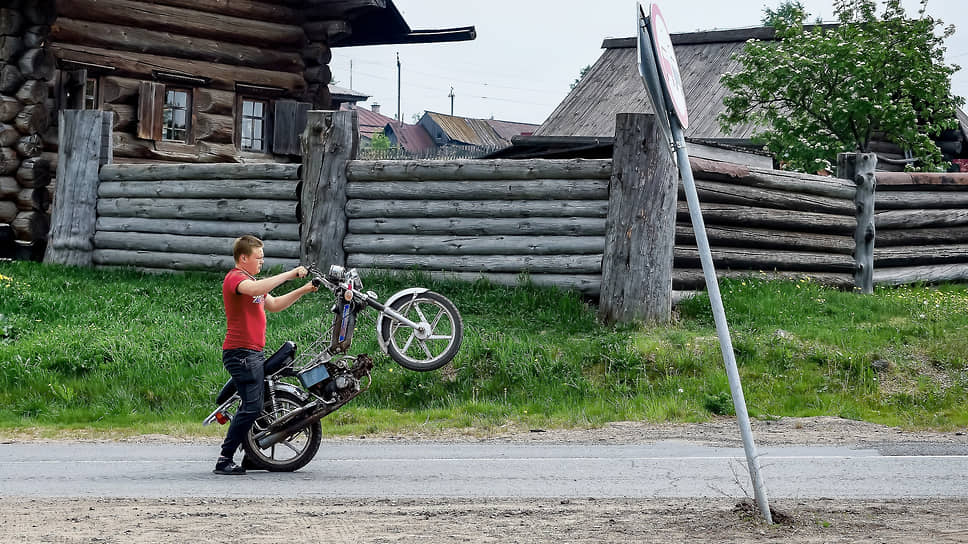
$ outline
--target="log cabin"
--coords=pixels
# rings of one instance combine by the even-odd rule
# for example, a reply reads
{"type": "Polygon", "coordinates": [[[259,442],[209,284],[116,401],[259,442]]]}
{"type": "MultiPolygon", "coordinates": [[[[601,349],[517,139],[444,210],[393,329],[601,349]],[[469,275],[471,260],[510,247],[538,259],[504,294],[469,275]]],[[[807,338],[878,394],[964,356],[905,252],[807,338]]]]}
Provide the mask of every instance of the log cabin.
{"type": "Polygon", "coordinates": [[[475,27],[413,31],[391,0],[4,0],[0,5],[0,223],[11,223],[19,241],[42,241],[47,234],[52,175],[56,171],[58,111],[69,109],[98,109],[114,112],[112,135],[115,162],[298,162],[299,138],[308,109],[331,109],[330,83],[333,48],[366,45],[451,42],[475,39],[475,27]]]}

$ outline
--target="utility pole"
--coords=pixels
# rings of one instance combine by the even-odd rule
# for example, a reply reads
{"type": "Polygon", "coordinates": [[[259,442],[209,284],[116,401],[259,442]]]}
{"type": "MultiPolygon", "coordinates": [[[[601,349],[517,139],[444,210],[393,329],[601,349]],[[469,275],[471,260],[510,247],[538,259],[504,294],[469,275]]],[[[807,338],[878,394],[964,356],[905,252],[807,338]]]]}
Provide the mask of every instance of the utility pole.
{"type": "Polygon", "coordinates": [[[454,98],[455,96],[453,87],[451,87],[450,90],[449,96],[451,104],[450,111],[450,115],[453,116],[454,114],[454,98]]]}
{"type": "Polygon", "coordinates": [[[397,118],[398,122],[402,122],[401,99],[401,65],[398,51],[396,54],[396,59],[398,72],[397,105],[397,118]]]}

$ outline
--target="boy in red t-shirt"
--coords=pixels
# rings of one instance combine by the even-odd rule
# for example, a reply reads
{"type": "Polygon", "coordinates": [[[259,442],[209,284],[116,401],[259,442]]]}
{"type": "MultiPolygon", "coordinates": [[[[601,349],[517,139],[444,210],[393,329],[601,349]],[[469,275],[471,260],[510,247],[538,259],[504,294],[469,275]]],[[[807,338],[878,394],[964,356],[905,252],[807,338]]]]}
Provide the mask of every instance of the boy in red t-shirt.
{"type": "Polygon", "coordinates": [[[235,240],[233,251],[235,267],[226,274],[223,282],[222,293],[227,322],[227,331],[223,346],[223,365],[231,375],[242,401],[239,411],[232,419],[213,472],[217,474],[234,475],[245,474],[245,469],[234,463],[233,456],[263,408],[263,367],[266,358],[263,352],[266,341],[266,311],[277,312],[286,309],[305,294],[317,290],[311,282],[282,296],[273,297],[268,292],[289,280],[304,277],[309,273],[304,266],[258,281],[254,276],[260,272],[264,259],[263,242],[254,236],[245,235],[235,240]]]}

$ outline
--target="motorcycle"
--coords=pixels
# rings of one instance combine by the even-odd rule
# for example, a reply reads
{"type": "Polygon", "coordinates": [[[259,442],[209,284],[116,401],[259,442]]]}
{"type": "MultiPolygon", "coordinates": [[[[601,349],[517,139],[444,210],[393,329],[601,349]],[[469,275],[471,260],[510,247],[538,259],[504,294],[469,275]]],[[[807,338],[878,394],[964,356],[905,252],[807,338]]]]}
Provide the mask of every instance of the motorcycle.
{"type": "MultiPolygon", "coordinates": [[[[318,451],[322,438],[321,419],[345,405],[370,387],[373,362],[367,354],[349,355],[358,316],[366,307],[377,311],[376,332],[380,349],[399,365],[410,370],[423,372],[437,369],[449,363],[459,351],[463,337],[463,321],[455,305],[441,294],[419,287],[401,290],[381,304],[373,291],[364,291],[359,272],[334,265],[324,274],[313,266],[307,267],[316,288],[327,290],[335,296],[331,326],[312,340],[308,348],[298,353],[295,342],[288,341],[264,362],[265,386],[263,412],[253,425],[242,445],[245,455],[242,463],[244,467],[278,472],[298,470],[310,462],[318,451]]],[[[231,378],[216,396],[215,403],[218,407],[204,420],[203,425],[228,423],[240,407],[240,397],[231,378]]]]}

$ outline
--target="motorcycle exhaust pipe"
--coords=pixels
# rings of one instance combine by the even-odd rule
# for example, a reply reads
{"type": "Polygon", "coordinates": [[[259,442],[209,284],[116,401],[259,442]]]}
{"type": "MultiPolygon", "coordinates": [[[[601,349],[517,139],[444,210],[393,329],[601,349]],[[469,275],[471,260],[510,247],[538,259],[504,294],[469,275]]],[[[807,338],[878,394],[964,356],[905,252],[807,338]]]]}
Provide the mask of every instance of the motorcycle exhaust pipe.
{"type": "Polygon", "coordinates": [[[313,410],[318,407],[311,404],[304,407],[290,414],[290,421],[281,429],[256,439],[257,444],[261,449],[265,449],[300,431],[306,427],[318,421],[333,411],[335,408],[327,410],[328,406],[324,406],[323,410],[317,412],[313,410]]]}

